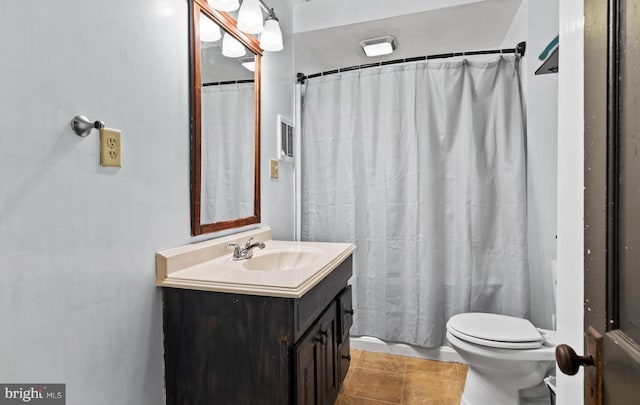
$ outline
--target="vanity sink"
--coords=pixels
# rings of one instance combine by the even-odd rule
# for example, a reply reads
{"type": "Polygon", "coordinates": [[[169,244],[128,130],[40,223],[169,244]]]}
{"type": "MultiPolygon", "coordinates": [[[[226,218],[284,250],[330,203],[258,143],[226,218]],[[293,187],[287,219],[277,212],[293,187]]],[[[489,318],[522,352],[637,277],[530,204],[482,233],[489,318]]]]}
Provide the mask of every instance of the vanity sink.
{"type": "Polygon", "coordinates": [[[323,252],[318,249],[308,248],[301,248],[297,249],[288,249],[290,250],[281,249],[257,253],[254,257],[246,260],[242,262],[242,266],[247,270],[270,271],[289,271],[308,267],[316,265],[323,258],[323,252]]]}
{"type": "Polygon", "coordinates": [[[352,258],[353,244],[343,243],[273,240],[270,227],[260,228],[175,248],[157,254],[157,284],[162,286],[162,301],[166,394],[166,405],[215,403],[220,404],[292,405],[332,405],[350,367],[350,329],[353,322],[352,288],[348,284],[353,274],[352,258]],[[322,376],[322,384],[309,384],[307,373],[317,382],[322,376]]]}
{"type": "Polygon", "coordinates": [[[271,230],[268,226],[253,230],[180,247],[157,253],[157,285],[165,287],[277,297],[299,298],[329,275],[352,254],[354,246],[350,243],[308,242],[272,240],[271,230]],[[254,244],[264,244],[264,248],[251,248],[252,257],[241,260],[233,260],[234,253],[232,246],[246,247],[249,240],[254,244]]]}

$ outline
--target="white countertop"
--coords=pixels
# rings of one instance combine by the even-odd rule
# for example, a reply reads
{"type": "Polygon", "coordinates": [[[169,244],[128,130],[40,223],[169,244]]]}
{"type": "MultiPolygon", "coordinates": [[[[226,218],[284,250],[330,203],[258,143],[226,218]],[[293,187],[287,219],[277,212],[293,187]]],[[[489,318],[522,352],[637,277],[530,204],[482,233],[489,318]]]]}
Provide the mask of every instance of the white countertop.
{"type": "Polygon", "coordinates": [[[267,226],[258,229],[177,248],[157,253],[157,286],[280,297],[299,298],[316,285],[351,255],[355,245],[348,243],[303,242],[271,240],[271,230],[267,226]],[[237,261],[232,260],[233,249],[228,247],[229,243],[243,244],[250,237],[265,243],[265,249],[254,249],[253,258],[237,261]],[[282,253],[294,257],[304,257],[304,261],[292,266],[267,270],[255,268],[266,259],[282,253]]]}

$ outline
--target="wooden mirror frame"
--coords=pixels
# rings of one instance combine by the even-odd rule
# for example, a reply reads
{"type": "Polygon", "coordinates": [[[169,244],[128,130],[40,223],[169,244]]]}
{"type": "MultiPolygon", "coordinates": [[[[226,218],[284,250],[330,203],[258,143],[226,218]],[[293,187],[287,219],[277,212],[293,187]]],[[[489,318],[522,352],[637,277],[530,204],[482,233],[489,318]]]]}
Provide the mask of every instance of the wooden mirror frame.
{"type": "Polygon", "coordinates": [[[261,62],[262,50],[257,39],[253,36],[244,33],[237,29],[237,21],[227,13],[218,11],[208,6],[206,0],[189,0],[191,13],[189,18],[190,36],[190,75],[191,101],[190,105],[191,149],[191,231],[193,236],[260,223],[260,94],[261,62]],[[252,216],[205,224],[201,224],[202,154],[201,93],[202,78],[201,71],[201,54],[199,29],[201,12],[206,15],[239,41],[255,55],[255,73],[254,80],[255,92],[254,117],[255,134],[254,181],[254,212],[252,216]]]}

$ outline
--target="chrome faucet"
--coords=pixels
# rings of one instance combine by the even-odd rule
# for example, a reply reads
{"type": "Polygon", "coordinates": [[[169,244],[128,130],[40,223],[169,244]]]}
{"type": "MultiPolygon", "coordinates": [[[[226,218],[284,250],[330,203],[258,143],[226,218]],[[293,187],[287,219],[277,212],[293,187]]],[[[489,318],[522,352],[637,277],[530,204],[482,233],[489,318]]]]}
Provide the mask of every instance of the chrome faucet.
{"type": "Polygon", "coordinates": [[[239,245],[235,243],[229,243],[228,246],[234,248],[233,257],[235,261],[248,259],[253,256],[253,249],[257,247],[261,249],[265,249],[265,243],[261,242],[252,243],[253,237],[249,238],[245,243],[244,249],[239,245]]]}

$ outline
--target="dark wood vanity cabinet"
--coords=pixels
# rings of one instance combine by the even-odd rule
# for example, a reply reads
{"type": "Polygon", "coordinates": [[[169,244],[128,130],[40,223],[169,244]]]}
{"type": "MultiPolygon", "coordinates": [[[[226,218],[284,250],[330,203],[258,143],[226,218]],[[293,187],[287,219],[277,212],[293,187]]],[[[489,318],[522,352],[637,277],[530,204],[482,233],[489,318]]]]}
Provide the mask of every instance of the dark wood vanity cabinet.
{"type": "Polygon", "coordinates": [[[168,288],[163,288],[163,307],[166,395],[167,405],[333,405],[349,366],[349,330],[352,324],[351,287],[347,283],[352,274],[352,264],[350,256],[319,283],[300,298],[285,298],[168,288]]]}

